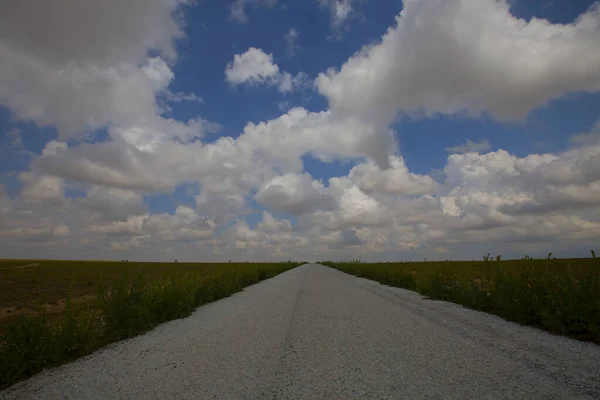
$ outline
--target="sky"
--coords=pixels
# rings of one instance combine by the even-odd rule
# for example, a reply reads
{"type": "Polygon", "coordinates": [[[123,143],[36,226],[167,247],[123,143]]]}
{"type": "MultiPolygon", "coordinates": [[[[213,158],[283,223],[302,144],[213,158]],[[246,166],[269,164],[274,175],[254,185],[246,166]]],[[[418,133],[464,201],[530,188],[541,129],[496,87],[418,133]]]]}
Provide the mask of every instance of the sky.
{"type": "Polygon", "coordinates": [[[588,257],[600,240],[600,3],[582,0],[108,0],[101,2],[90,0],[12,0],[0,2],[0,258],[119,259],[150,261],[195,261],[360,260],[373,261],[480,259],[488,253],[509,257],[588,257]]]}

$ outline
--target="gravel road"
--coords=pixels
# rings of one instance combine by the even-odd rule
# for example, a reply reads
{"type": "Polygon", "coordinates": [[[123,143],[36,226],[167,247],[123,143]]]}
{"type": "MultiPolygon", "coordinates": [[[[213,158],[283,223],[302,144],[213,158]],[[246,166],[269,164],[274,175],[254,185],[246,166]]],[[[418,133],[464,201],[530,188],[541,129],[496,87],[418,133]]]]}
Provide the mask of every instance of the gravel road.
{"type": "Polygon", "coordinates": [[[323,266],[305,265],[253,286],[233,296],[199,308],[191,317],[166,323],[149,333],[108,347],[73,363],[40,374],[0,393],[0,399],[467,399],[600,399],[600,346],[559,337],[504,321],[497,317],[466,309],[450,303],[425,300],[418,294],[354,277],[323,266]]]}

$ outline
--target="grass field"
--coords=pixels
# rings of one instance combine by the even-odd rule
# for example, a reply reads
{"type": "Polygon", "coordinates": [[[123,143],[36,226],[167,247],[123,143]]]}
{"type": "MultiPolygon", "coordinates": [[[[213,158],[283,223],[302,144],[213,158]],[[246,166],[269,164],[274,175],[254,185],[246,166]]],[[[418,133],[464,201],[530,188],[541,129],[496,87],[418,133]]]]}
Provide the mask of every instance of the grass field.
{"type": "MultiPolygon", "coordinates": [[[[140,334],[165,321],[190,315],[197,306],[228,296],[248,286],[300,265],[292,262],[263,264],[245,263],[202,264],[198,263],[153,263],[80,261],[0,260],[0,388],[9,386],[46,368],[59,365],[87,354],[109,343],[140,334]]],[[[535,326],[550,332],[600,344],[600,259],[493,260],[488,257],[485,261],[463,262],[405,262],[399,263],[321,262],[341,271],[389,285],[417,291],[430,298],[455,302],[474,309],[495,314],[518,323],[535,326]]]]}
{"type": "Polygon", "coordinates": [[[73,300],[86,299],[92,296],[97,297],[99,285],[104,284],[120,277],[124,274],[129,275],[141,274],[150,280],[180,275],[188,272],[196,275],[217,272],[223,269],[254,268],[259,264],[235,263],[222,264],[198,263],[150,263],[95,261],[15,260],[0,261],[0,329],[16,316],[25,313],[37,313],[44,307],[47,313],[53,314],[61,310],[55,305],[64,305],[65,301],[69,296],[73,300]]]}
{"type": "Polygon", "coordinates": [[[294,262],[274,263],[229,263],[213,264],[191,263],[154,263],[82,261],[6,260],[0,260],[0,388],[6,387],[46,368],[59,365],[87,354],[109,343],[131,337],[144,332],[165,321],[188,316],[200,305],[226,297],[250,285],[271,277],[302,264],[294,262]]]}
{"type": "Polygon", "coordinates": [[[451,301],[473,309],[495,314],[508,320],[537,327],[553,333],[600,344],[600,259],[595,258],[581,259],[529,259],[502,261],[488,257],[483,261],[461,262],[414,262],[369,264],[356,261],[338,263],[326,261],[321,263],[347,273],[377,281],[384,284],[416,291],[432,299],[451,301]]]}

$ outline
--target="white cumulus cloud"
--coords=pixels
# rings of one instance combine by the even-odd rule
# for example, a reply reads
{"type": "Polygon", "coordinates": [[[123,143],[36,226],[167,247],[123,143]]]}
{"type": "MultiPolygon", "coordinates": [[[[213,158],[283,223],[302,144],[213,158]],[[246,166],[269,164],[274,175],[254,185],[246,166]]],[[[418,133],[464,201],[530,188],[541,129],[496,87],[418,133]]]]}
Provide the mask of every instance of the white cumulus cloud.
{"type": "Polygon", "coordinates": [[[476,143],[475,141],[467,140],[465,144],[461,145],[453,146],[445,148],[445,151],[451,153],[456,153],[479,152],[483,152],[491,150],[491,144],[488,139],[484,139],[476,143]]]}
{"type": "Polygon", "coordinates": [[[183,37],[182,22],[178,15],[179,6],[190,2],[186,0],[136,0],[124,2],[113,0],[103,2],[63,0],[48,2],[25,1],[3,2],[0,7],[0,103],[11,110],[15,118],[33,121],[39,125],[57,127],[61,138],[81,136],[84,132],[100,128],[112,123],[126,125],[132,122],[153,117],[159,112],[155,95],[166,89],[173,77],[169,62],[176,61],[175,40],[183,37]],[[150,51],[157,52],[158,56],[148,57],[150,51]]]}
{"type": "Polygon", "coordinates": [[[300,90],[309,87],[312,83],[305,73],[301,72],[294,76],[289,73],[284,71],[280,71],[278,65],[273,62],[273,55],[265,53],[262,49],[251,47],[244,53],[234,55],[233,61],[228,64],[225,71],[226,81],[234,85],[245,84],[254,85],[265,84],[271,86],[276,86],[281,93],[286,93],[297,89],[300,90]]]}
{"type": "MultiPolygon", "coordinates": [[[[354,55],[338,70],[334,68],[318,76],[316,82],[319,92],[328,99],[332,114],[337,118],[357,118],[372,126],[373,137],[387,135],[388,126],[401,114],[426,117],[441,114],[475,117],[486,113],[501,121],[521,120],[533,109],[568,93],[580,91],[597,92],[600,88],[600,8],[596,4],[570,24],[553,24],[548,21],[534,18],[528,22],[510,15],[510,5],[503,0],[404,0],[404,8],[398,17],[396,26],[389,28],[380,42],[366,46],[354,55]]],[[[387,166],[386,155],[381,150],[372,155],[381,166],[387,166]]]]}
{"type": "MultiPolygon", "coordinates": [[[[379,41],[366,46],[338,67],[321,73],[315,84],[329,106],[322,110],[292,106],[293,100],[280,105],[287,112],[267,120],[254,119],[233,137],[206,138],[221,127],[198,115],[184,120],[167,117],[165,108],[178,102],[201,103],[201,97],[188,91],[171,91],[177,57],[175,41],[184,35],[180,7],[188,1],[160,0],[116,2],[93,3],[62,0],[40,4],[27,0],[11,7],[0,4],[0,103],[16,118],[58,128],[59,135],[33,157],[29,170],[16,173],[22,188],[0,186],[0,250],[6,257],[59,255],[68,258],[109,258],[117,250],[120,258],[139,259],[272,260],[304,257],[389,259],[474,257],[491,250],[517,256],[534,251],[588,251],[600,236],[600,142],[597,128],[571,137],[570,147],[554,153],[518,155],[503,149],[492,151],[488,140],[460,142],[448,148],[444,168],[435,177],[413,167],[410,157],[395,139],[403,133],[398,117],[429,117],[441,114],[462,118],[490,117],[500,123],[523,119],[532,110],[571,92],[600,90],[600,11],[596,5],[570,24],[553,24],[541,19],[520,20],[511,15],[508,2],[501,0],[407,0],[396,22],[379,41]],[[339,160],[350,161],[349,172],[317,180],[306,156],[323,164],[339,160]],[[178,199],[171,212],[157,212],[147,205],[146,196],[160,194],[178,199]],[[100,127],[106,130],[102,142],[72,140],[100,127]],[[185,201],[178,203],[182,188],[186,191],[185,201]],[[256,224],[246,217],[251,214],[259,218],[256,224]],[[34,7],[43,18],[26,11],[34,7]],[[98,27],[107,35],[95,34],[98,27]]],[[[228,63],[224,76],[231,85],[267,85],[285,94],[312,85],[306,74],[284,72],[264,50],[251,47],[228,63]]],[[[355,15],[357,2],[320,0],[340,26],[355,15]]],[[[232,3],[239,21],[247,18],[244,9],[275,3],[238,0],[232,3]]],[[[24,133],[7,135],[4,144],[12,152],[28,143],[24,133]]]]}

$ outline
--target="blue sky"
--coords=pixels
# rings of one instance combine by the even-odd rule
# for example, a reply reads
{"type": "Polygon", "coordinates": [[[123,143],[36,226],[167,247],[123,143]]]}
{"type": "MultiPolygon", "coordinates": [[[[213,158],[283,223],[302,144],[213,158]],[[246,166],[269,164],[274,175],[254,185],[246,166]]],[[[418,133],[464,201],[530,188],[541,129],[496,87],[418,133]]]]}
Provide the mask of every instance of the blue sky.
{"type": "Polygon", "coordinates": [[[428,254],[430,259],[471,258],[484,252],[475,231],[485,229],[488,244],[514,256],[556,248],[576,256],[600,235],[597,141],[600,95],[600,13],[592,1],[459,1],[279,0],[200,1],[196,3],[151,1],[144,17],[135,11],[139,0],[105,3],[105,19],[83,11],[62,9],[68,2],[4,11],[13,18],[0,31],[0,78],[0,177],[5,243],[0,256],[25,257],[33,243],[44,242],[66,257],[168,259],[176,251],[180,259],[268,259],[298,257],[309,251],[316,257],[381,259],[428,254]],[[57,21],[38,23],[33,13],[58,15],[57,21]],[[513,236],[535,238],[519,247],[507,244],[513,236]],[[548,211],[515,217],[533,206],[548,211]],[[68,18],[80,11],[79,24],[68,18]],[[561,235],[574,239],[562,244],[561,235]]]}

